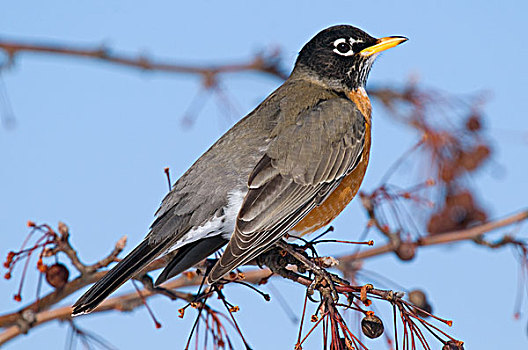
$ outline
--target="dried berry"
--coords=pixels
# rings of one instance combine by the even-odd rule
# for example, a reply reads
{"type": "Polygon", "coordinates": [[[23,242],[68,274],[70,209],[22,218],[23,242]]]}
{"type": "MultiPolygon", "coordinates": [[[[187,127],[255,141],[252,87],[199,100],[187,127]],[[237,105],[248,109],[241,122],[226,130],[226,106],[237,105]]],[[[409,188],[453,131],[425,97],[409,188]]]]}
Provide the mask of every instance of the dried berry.
{"type": "Polygon", "coordinates": [[[454,226],[446,215],[445,210],[431,216],[427,226],[427,231],[431,234],[436,234],[444,232],[450,231],[454,226]]]}
{"type": "Polygon", "coordinates": [[[401,242],[395,252],[396,254],[401,260],[405,261],[409,261],[413,259],[415,255],[415,252],[416,248],[414,243],[412,242],[401,242]]]}
{"type": "Polygon", "coordinates": [[[57,263],[56,264],[49,266],[46,271],[46,281],[52,286],[56,288],[61,288],[68,282],[69,274],[69,270],[63,264],[57,263]]]}
{"type": "MultiPolygon", "coordinates": [[[[432,308],[428,301],[425,293],[421,290],[416,289],[418,290],[412,290],[408,295],[409,301],[416,306],[422,310],[423,310],[430,314],[432,313],[432,308]]],[[[430,316],[426,314],[417,309],[415,310],[418,315],[422,317],[426,317],[430,316]]]]}
{"type": "Polygon", "coordinates": [[[473,115],[469,117],[466,122],[466,129],[469,131],[475,132],[481,130],[482,126],[480,118],[478,115],[473,115]]]}
{"type": "Polygon", "coordinates": [[[455,193],[448,194],[445,199],[445,207],[440,211],[432,215],[428,224],[428,230],[432,235],[455,230],[464,229],[470,225],[478,223],[482,223],[486,221],[487,217],[486,213],[476,206],[471,192],[466,190],[462,190],[455,193]]]}
{"type": "Polygon", "coordinates": [[[365,336],[372,339],[377,338],[383,334],[384,328],[382,320],[378,317],[372,313],[368,313],[362,320],[361,323],[362,331],[365,336]]]}

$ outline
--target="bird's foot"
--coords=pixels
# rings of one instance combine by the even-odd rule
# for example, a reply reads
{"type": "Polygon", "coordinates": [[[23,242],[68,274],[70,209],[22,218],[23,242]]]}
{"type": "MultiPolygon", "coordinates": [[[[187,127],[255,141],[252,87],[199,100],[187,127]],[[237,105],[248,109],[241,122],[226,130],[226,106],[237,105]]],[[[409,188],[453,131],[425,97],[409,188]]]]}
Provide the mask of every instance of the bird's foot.
{"type": "Polygon", "coordinates": [[[318,265],[307,256],[301,252],[297,251],[295,248],[283,241],[278,241],[277,246],[279,247],[294,257],[295,257],[298,262],[298,270],[310,270],[315,276],[307,291],[309,296],[313,295],[315,290],[328,289],[334,301],[338,303],[339,295],[336,288],[336,284],[350,284],[335,274],[330,273],[322,267],[318,265]]]}
{"type": "Polygon", "coordinates": [[[313,295],[315,290],[319,290],[324,295],[323,291],[325,290],[329,293],[336,304],[339,300],[339,294],[336,287],[336,284],[348,283],[340,278],[336,275],[329,272],[322,268],[316,268],[311,270],[315,276],[312,282],[309,286],[307,291],[308,295],[313,295]]]}

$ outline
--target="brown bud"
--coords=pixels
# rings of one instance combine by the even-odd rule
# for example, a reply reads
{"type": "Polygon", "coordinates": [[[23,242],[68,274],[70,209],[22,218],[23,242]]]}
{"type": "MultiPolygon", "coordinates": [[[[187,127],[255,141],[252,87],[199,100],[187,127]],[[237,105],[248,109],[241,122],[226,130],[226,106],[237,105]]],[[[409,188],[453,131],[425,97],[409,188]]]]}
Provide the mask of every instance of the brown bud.
{"type": "MultiPolygon", "coordinates": [[[[412,290],[408,295],[409,301],[416,306],[430,314],[431,312],[432,314],[432,308],[428,301],[425,293],[421,290],[416,289],[418,290],[412,290]]],[[[417,314],[420,316],[424,317],[428,317],[428,315],[418,310],[416,310],[417,314]]]]}
{"type": "Polygon", "coordinates": [[[402,260],[405,261],[409,261],[413,259],[415,255],[415,244],[412,242],[401,242],[399,246],[397,248],[395,252],[398,257],[402,260]]]}
{"type": "Polygon", "coordinates": [[[469,131],[475,132],[481,129],[482,127],[480,117],[477,115],[473,115],[469,117],[466,122],[466,129],[469,131]]]}
{"type": "Polygon", "coordinates": [[[371,312],[368,312],[366,316],[362,319],[361,324],[363,334],[369,338],[373,339],[377,338],[383,334],[384,328],[382,320],[371,312]]]}
{"type": "Polygon", "coordinates": [[[64,223],[63,222],[59,222],[58,225],[58,230],[60,234],[64,237],[67,237],[69,234],[69,230],[68,226],[64,223]]]}
{"type": "Polygon", "coordinates": [[[57,263],[56,264],[49,266],[46,271],[46,281],[52,286],[58,289],[63,287],[68,281],[69,275],[69,271],[64,264],[57,263]]]}
{"type": "Polygon", "coordinates": [[[125,248],[127,241],[127,235],[123,235],[116,243],[115,248],[119,250],[123,250],[125,248]]]}

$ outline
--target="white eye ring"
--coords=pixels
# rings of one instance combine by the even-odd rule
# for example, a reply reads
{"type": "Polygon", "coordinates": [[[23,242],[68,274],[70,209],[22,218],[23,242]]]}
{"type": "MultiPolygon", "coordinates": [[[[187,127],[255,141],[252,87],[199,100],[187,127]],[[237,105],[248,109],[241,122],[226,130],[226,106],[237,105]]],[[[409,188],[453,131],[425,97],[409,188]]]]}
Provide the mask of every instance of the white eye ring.
{"type": "Polygon", "coordinates": [[[334,48],[333,52],[334,52],[342,56],[351,56],[355,54],[355,53],[352,49],[352,45],[357,42],[354,39],[350,38],[349,39],[347,43],[347,39],[343,38],[338,38],[340,39],[335,40],[333,44],[335,48],[334,48]],[[338,45],[344,43],[345,43],[349,45],[350,49],[346,52],[342,52],[337,49],[338,45]]]}

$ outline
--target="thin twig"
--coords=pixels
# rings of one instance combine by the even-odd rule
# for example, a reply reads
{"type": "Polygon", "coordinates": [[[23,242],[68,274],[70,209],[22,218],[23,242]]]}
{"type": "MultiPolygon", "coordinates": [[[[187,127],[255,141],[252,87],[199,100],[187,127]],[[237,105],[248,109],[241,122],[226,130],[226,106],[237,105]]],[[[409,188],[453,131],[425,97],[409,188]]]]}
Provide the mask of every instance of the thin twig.
{"type": "Polygon", "coordinates": [[[273,52],[267,56],[262,54],[258,54],[246,63],[203,66],[203,67],[174,63],[151,59],[144,55],[129,56],[122,54],[116,54],[110,49],[102,45],[94,47],[80,47],[73,45],[60,43],[24,42],[12,40],[0,39],[0,49],[4,50],[9,58],[9,62],[13,62],[17,54],[25,53],[32,53],[57,55],[99,60],[113,64],[138,69],[155,72],[200,75],[207,81],[214,81],[214,77],[219,74],[250,71],[263,72],[277,77],[283,80],[287,78],[277,59],[279,52],[273,52]]]}

